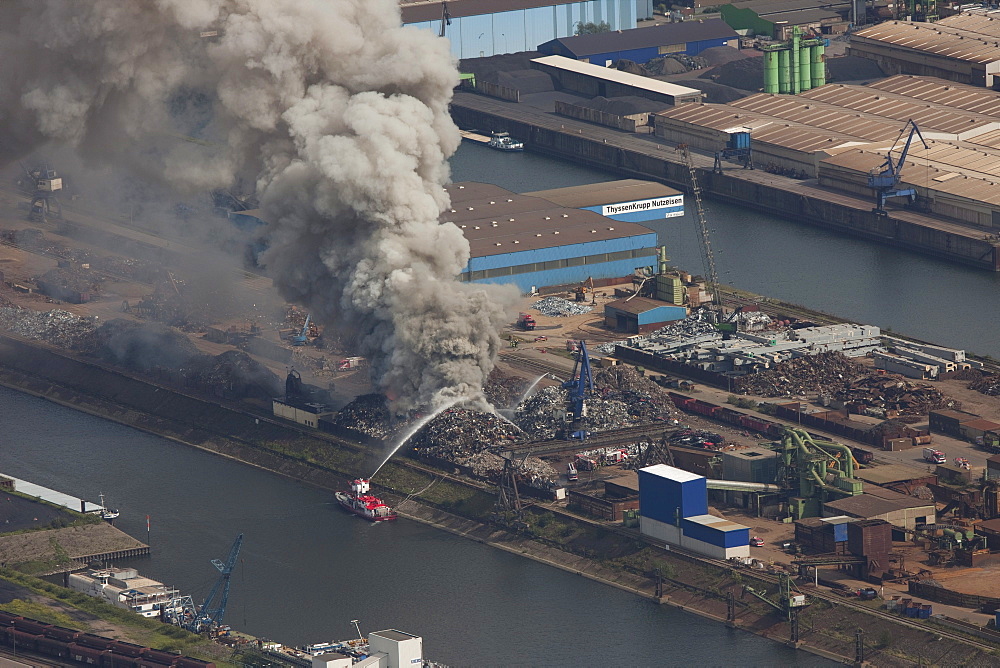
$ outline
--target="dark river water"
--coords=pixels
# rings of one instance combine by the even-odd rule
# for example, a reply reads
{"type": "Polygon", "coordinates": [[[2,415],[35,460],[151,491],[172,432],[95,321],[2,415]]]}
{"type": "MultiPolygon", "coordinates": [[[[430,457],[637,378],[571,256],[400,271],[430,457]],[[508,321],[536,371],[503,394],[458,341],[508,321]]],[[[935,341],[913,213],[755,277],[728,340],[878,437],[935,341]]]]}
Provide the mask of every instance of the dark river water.
{"type": "MultiPolygon", "coordinates": [[[[1000,358],[999,316],[1000,274],[972,269],[926,256],[864,241],[724,203],[707,200],[705,207],[720,282],[728,285],[933,342],[1000,358]]],[[[465,141],[452,162],[454,180],[492,182],[516,193],[612,180],[620,176],[529,154],[503,154],[465,141]]],[[[686,216],[642,223],[657,231],[673,265],[697,274],[703,273],[692,198],[686,197],[686,216]]]]}

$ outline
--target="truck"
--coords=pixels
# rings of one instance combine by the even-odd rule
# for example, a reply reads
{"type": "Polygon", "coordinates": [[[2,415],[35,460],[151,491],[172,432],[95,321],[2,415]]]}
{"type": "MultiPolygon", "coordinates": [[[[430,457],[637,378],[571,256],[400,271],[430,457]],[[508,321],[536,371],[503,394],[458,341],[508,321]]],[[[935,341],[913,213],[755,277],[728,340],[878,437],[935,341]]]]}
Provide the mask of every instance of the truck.
{"type": "Polygon", "coordinates": [[[349,357],[339,360],[337,367],[337,371],[347,371],[363,367],[366,361],[364,357],[349,357]]]}
{"type": "Polygon", "coordinates": [[[527,331],[531,331],[535,329],[536,323],[533,317],[527,313],[521,312],[518,317],[517,326],[521,329],[527,331]]]}
{"type": "Polygon", "coordinates": [[[924,460],[931,463],[940,464],[946,463],[946,458],[944,453],[934,448],[926,447],[922,450],[924,460]]]}
{"type": "Polygon", "coordinates": [[[578,472],[576,468],[572,462],[567,464],[567,480],[572,482],[578,480],[578,472]]]}

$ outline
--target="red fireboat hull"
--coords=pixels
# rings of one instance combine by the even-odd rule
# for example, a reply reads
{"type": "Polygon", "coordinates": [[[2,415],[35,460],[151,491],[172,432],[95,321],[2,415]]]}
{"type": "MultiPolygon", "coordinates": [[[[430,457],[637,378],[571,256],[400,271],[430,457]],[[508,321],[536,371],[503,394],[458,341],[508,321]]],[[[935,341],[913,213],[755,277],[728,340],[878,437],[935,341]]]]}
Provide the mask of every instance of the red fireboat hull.
{"type": "Polygon", "coordinates": [[[366,513],[362,510],[354,506],[346,492],[338,492],[336,496],[339,504],[346,510],[371,522],[377,522],[392,521],[397,519],[397,515],[393,512],[387,515],[381,516],[373,516],[366,513]]]}

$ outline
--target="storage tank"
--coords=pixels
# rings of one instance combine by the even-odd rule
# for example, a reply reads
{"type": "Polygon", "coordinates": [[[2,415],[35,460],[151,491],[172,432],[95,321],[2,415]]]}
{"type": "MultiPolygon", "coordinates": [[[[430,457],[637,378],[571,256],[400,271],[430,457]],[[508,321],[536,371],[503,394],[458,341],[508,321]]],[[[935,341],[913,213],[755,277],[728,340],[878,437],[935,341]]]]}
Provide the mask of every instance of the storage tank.
{"type": "Polygon", "coordinates": [[[791,92],[791,58],[789,50],[783,49],[778,52],[778,79],[779,93],[786,94],[791,92]]]}
{"type": "Polygon", "coordinates": [[[793,37],[791,41],[790,56],[790,79],[791,87],[789,92],[792,94],[798,94],[800,91],[800,60],[799,56],[800,46],[800,41],[797,29],[793,31],[793,37]]]}
{"type": "Polygon", "coordinates": [[[775,94],[779,93],[778,72],[778,56],[779,52],[774,50],[764,51],[764,86],[763,93],[775,94]]]}
{"type": "Polygon", "coordinates": [[[811,84],[812,88],[816,88],[825,85],[825,48],[822,41],[811,47],[811,84]]]}
{"type": "Polygon", "coordinates": [[[807,46],[802,46],[799,50],[799,73],[800,91],[806,91],[811,89],[811,47],[807,46]]]}

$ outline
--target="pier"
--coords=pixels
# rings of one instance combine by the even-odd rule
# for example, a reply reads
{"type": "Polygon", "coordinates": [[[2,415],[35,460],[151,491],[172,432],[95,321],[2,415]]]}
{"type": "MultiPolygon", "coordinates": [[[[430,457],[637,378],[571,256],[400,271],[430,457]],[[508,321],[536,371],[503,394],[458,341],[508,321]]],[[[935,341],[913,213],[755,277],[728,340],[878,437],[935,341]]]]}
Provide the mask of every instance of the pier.
{"type": "Polygon", "coordinates": [[[31,497],[35,497],[52,504],[64,507],[80,513],[94,513],[104,510],[103,506],[33,483],[0,472],[0,477],[7,478],[13,481],[17,492],[31,497]]]}
{"type": "MultiPolygon", "coordinates": [[[[761,170],[747,170],[727,162],[723,174],[713,173],[714,157],[692,152],[691,156],[702,189],[714,198],[799,222],[822,227],[860,238],[927,254],[989,271],[1000,271],[1000,240],[983,229],[951,222],[912,210],[890,209],[885,217],[872,213],[873,200],[819,187],[815,179],[801,181],[771,174],[761,170]]],[[[654,135],[629,133],[556,115],[528,105],[508,102],[479,94],[457,91],[451,106],[453,119],[460,127],[507,131],[525,143],[527,149],[577,163],[615,172],[629,177],[655,180],[689,191],[690,179],[687,167],[673,145],[654,135]]]]}

